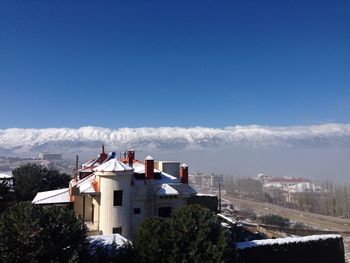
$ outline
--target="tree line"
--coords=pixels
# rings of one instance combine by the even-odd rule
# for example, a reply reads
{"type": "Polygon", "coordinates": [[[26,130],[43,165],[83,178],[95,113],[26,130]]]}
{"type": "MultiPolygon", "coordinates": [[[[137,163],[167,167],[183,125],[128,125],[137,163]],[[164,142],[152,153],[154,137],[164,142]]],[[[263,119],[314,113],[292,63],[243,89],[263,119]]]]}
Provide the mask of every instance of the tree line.
{"type": "Polygon", "coordinates": [[[273,203],[283,207],[298,209],[298,210],[333,216],[337,217],[350,218],[350,184],[342,183],[335,183],[329,180],[317,183],[321,188],[321,190],[316,192],[309,191],[294,193],[289,195],[281,189],[272,187],[268,188],[264,188],[262,182],[259,181],[252,178],[243,178],[233,179],[225,183],[225,188],[227,193],[240,197],[252,199],[258,201],[273,203]]]}

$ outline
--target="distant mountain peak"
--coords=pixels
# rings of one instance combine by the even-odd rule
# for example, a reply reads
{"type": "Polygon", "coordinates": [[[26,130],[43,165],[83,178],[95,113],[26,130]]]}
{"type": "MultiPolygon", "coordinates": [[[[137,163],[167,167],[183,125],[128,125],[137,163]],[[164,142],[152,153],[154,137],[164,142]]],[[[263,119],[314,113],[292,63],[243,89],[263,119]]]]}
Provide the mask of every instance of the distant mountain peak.
{"type": "Polygon", "coordinates": [[[217,147],[225,145],[233,145],[270,146],[283,145],[291,147],[306,145],[316,147],[333,144],[342,145],[350,145],[350,124],[341,124],[331,123],[327,124],[306,126],[289,126],[281,127],[252,125],[246,126],[233,126],[222,128],[198,127],[182,128],[184,127],[165,127],[153,128],[149,127],[139,128],[125,128],[113,129],[89,126],[78,128],[64,128],[26,129],[18,128],[0,129],[0,153],[7,153],[12,152],[16,154],[21,154],[36,153],[42,151],[51,151],[72,152],[91,151],[97,149],[102,142],[111,148],[123,150],[130,147],[137,149],[147,150],[198,149],[217,147]]]}

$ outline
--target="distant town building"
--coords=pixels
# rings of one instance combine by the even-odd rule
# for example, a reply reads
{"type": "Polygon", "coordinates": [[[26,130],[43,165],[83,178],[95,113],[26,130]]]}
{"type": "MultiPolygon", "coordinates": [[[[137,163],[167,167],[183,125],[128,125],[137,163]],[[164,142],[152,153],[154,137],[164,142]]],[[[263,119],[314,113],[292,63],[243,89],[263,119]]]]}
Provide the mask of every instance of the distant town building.
{"type": "Polygon", "coordinates": [[[220,184],[222,186],[224,181],[224,177],[223,174],[211,174],[210,179],[210,184],[212,188],[218,188],[220,184]]]}
{"type": "Polygon", "coordinates": [[[129,239],[135,234],[138,227],[146,217],[156,216],[163,217],[169,217],[174,209],[187,204],[188,199],[196,195],[196,191],[188,185],[188,167],[184,164],[180,166],[180,162],[170,162],[160,161],[156,162],[150,155],[144,161],[136,160],[134,151],[127,151],[125,158],[118,159],[114,152],[106,154],[103,147],[98,157],[83,164],[69,184],[68,188],[38,193],[32,202],[37,205],[56,204],[72,204],[76,215],[81,217],[91,231],[105,235],[118,233],[129,239]]]}
{"type": "Polygon", "coordinates": [[[265,192],[273,196],[277,194],[287,202],[292,203],[296,203],[298,194],[305,193],[316,194],[320,193],[325,190],[321,186],[314,182],[310,180],[305,178],[285,177],[273,177],[267,176],[260,174],[253,178],[262,182],[264,192],[265,192]]]}
{"type": "Polygon", "coordinates": [[[264,184],[268,183],[268,181],[273,177],[265,175],[262,173],[259,174],[255,177],[253,179],[260,181],[264,184]]]}
{"type": "Polygon", "coordinates": [[[56,153],[42,152],[44,153],[39,153],[39,159],[51,161],[57,161],[62,160],[62,154],[60,153],[56,153]]]}
{"type": "Polygon", "coordinates": [[[264,187],[269,187],[282,188],[294,185],[300,183],[308,183],[312,182],[308,179],[303,178],[285,177],[270,177],[264,185],[264,187]]]}
{"type": "Polygon", "coordinates": [[[223,185],[224,179],[224,178],[223,174],[217,174],[211,173],[212,174],[201,173],[197,173],[190,174],[189,178],[190,184],[194,186],[195,188],[204,192],[207,192],[218,191],[219,185],[223,185]]]}

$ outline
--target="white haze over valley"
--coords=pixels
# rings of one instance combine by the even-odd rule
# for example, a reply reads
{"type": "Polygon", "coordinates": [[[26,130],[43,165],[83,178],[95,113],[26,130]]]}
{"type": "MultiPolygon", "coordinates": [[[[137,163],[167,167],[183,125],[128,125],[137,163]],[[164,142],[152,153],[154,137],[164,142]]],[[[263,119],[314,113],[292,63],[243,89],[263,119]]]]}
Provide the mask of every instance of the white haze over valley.
{"type": "Polygon", "coordinates": [[[131,148],[135,149],[137,157],[141,159],[150,154],[159,159],[180,160],[189,164],[192,171],[221,172],[235,176],[254,175],[261,172],[274,176],[291,176],[350,181],[350,124],[321,124],[323,125],[278,127],[253,125],[245,126],[236,126],[221,128],[193,127],[189,128],[175,127],[145,128],[128,128],[112,129],[97,127],[32,129],[22,129],[16,128],[0,129],[0,155],[7,156],[34,156],[43,151],[60,152],[67,158],[72,158],[76,153],[83,158],[90,158],[98,152],[102,143],[106,145],[107,150],[119,153],[126,149],[131,148]]]}

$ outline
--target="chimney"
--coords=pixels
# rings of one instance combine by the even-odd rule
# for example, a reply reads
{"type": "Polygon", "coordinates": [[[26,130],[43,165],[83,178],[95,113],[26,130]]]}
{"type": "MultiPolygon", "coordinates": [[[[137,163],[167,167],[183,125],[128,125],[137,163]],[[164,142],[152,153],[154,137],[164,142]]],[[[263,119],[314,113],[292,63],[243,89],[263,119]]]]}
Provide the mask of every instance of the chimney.
{"type": "Polygon", "coordinates": [[[132,167],[133,167],[133,162],[135,158],[135,151],[133,150],[128,150],[127,153],[127,161],[129,166],[132,167]]]}
{"type": "Polygon", "coordinates": [[[153,157],[149,156],[147,156],[145,160],[145,178],[148,179],[154,179],[154,161],[153,157]]]}
{"type": "Polygon", "coordinates": [[[180,177],[181,183],[188,184],[188,168],[187,164],[182,164],[180,168],[180,177]]]}
{"type": "Polygon", "coordinates": [[[77,154],[76,157],[76,161],[75,168],[73,170],[73,176],[76,182],[78,180],[79,170],[79,158],[77,154]]]}
{"type": "Polygon", "coordinates": [[[103,163],[107,158],[107,154],[106,154],[104,149],[104,145],[102,143],[102,151],[99,156],[100,162],[101,163],[103,163]]]}

